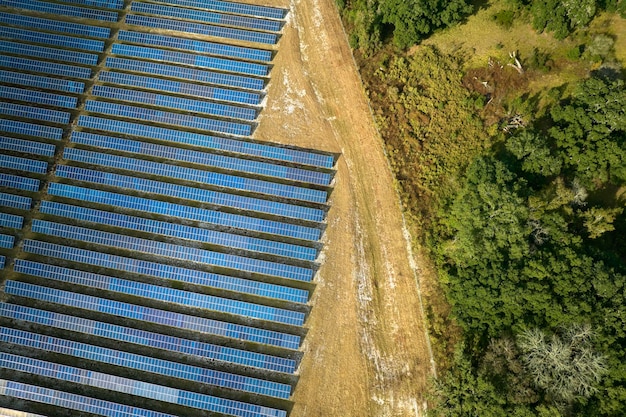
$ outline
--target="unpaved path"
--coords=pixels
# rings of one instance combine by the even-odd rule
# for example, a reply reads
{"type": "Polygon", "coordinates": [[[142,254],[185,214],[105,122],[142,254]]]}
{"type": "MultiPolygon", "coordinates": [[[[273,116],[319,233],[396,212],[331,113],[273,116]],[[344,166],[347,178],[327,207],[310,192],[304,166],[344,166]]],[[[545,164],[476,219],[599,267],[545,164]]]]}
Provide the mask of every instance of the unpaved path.
{"type": "Polygon", "coordinates": [[[307,322],[309,331],[304,344],[305,355],[300,369],[301,377],[294,394],[295,405],[291,417],[408,416],[421,415],[424,387],[431,371],[415,276],[410,264],[400,208],[391,173],[385,158],[381,141],[374,126],[356,69],[333,0],[251,0],[256,3],[290,8],[288,22],[279,45],[266,105],[255,137],[263,139],[341,153],[325,238],[326,248],[313,299],[313,311],[307,322]]]}

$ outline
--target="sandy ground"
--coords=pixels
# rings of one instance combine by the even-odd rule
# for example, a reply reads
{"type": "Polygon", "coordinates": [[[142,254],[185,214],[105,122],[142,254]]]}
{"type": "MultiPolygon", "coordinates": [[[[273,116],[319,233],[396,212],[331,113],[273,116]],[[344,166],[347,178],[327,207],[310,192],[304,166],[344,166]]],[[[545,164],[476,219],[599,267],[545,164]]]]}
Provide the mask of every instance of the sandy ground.
{"type": "Polygon", "coordinates": [[[410,253],[398,199],[379,135],[375,128],[355,65],[333,0],[251,0],[255,3],[290,8],[272,72],[265,109],[262,113],[256,138],[341,153],[338,164],[325,238],[325,249],[313,299],[313,311],[306,324],[309,329],[303,348],[305,355],[300,369],[301,377],[293,397],[295,404],[291,417],[311,416],[422,416],[424,386],[433,372],[419,300],[416,266],[410,253]]]}

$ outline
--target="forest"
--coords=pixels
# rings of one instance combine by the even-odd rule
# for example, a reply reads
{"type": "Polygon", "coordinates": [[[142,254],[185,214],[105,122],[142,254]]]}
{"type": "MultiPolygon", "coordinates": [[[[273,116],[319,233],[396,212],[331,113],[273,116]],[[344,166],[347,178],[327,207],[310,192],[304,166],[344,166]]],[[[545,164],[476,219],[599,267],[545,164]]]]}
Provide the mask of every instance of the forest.
{"type": "Polygon", "coordinates": [[[495,0],[491,3],[460,0],[337,0],[340,9],[411,226],[416,245],[434,265],[438,290],[428,297],[429,324],[441,373],[429,393],[430,416],[626,416],[626,159],[626,88],[622,46],[626,35],[626,0],[495,0]],[[483,30],[495,27],[493,44],[482,53],[470,27],[481,15],[483,20],[473,24],[483,30]],[[510,48],[506,38],[516,32],[529,41],[524,53],[510,48]]]}

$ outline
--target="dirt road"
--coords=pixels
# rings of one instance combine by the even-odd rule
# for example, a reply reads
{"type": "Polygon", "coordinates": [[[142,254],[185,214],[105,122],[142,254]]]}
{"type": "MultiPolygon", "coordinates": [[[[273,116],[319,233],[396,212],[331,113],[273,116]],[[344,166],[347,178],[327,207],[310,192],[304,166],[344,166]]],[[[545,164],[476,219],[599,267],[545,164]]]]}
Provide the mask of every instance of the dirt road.
{"type": "Polygon", "coordinates": [[[255,3],[285,7],[290,10],[273,71],[266,104],[255,137],[263,139],[341,153],[325,238],[326,247],[313,299],[313,311],[306,325],[310,329],[304,344],[305,357],[300,368],[301,378],[294,395],[295,405],[291,417],[421,416],[424,386],[432,371],[419,302],[415,271],[411,266],[401,212],[391,173],[385,158],[381,141],[374,126],[363,90],[333,0],[256,0],[255,3]]]}

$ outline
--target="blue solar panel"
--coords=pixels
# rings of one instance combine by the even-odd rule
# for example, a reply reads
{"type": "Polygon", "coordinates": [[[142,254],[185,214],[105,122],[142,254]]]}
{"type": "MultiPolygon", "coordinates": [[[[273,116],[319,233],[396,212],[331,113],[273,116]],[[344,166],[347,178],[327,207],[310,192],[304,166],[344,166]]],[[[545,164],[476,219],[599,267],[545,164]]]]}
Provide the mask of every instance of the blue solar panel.
{"type": "Polygon", "coordinates": [[[6,353],[0,353],[0,367],[44,376],[64,381],[68,381],[98,388],[106,387],[110,390],[171,403],[217,412],[218,410],[228,414],[240,417],[248,417],[257,413],[263,416],[286,417],[286,412],[261,406],[177,389],[83,369],[6,353]]]}
{"type": "Polygon", "coordinates": [[[5,256],[1,256],[0,254],[0,269],[3,269],[5,266],[6,259],[5,256]]]}
{"type": "Polygon", "coordinates": [[[315,153],[296,149],[284,148],[267,144],[212,136],[184,131],[162,128],[141,124],[90,116],[80,116],[78,126],[100,130],[161,140],[229,152],[294,163],[317,166],[324,168],[332,168],[334,164],[334,158],[330,155],[315,153]]]}
{"type": "Polygon", "coordinates": [[[124,228],[167,236],[239,249],[304,260],[314,261],[317,255],[317,250],[313,248],[239,235],[155,220],[81,207],[46,201],[42,201],[39,209],[42,213],[124,228]]]}
{"type": "MultiPolygon", "coordinates": [[[[91,77],[91,69],[72,65],[60,64],[15,57],[0,55],[0,66],[13,69],[29,71],[55,75],[58,76],[64,76],[83,79],[87,79],[91,77]]],[[[50,82],[46,88],[70,92],[78,92],[73,90],[79,89],[81,93],[84,88],[84,84],[66,80],[48,78],[50,82]]]]}
{"type": "Polygon", "coordinates": [[[100,20],[111,22],[116,22],[118,18],[118,12],[98,10],[80,7],[68,6],[34,0],[3,0],[2,5],[17,8],[53,14],[100,20]]]}
{"type": "Polygon", "coordinates": [[[0,89],[0,98],[24,101],[31,103],[36,103],[53,106],[68,108],[75,108],[77,102],[77,98],[55,94],[36,91],[13,87],[7,87],[5,86],[0,89]]]}
{"type": "Polygon", "coordinates": [[[15,72],[0,70],[0,82],[21,85],[46,89],[56,90],[74,93],[82,93],[84,89],[84,83],[35,75],[27,74],[19,72],[15,72]]]}
{"type": "Polygon", "coordinates": [[[244,191],[266,194],[286,198],[322,203],[326,202],[326,192],[318,190],[230,175],[144,160],[83,150],[74,148],[66,148],[63,155],[65,159],[93,165],[100,165],[134,172],[179,179],[192,182],[244,191]]]}
{"type": "Polygon", "coordinates": [[[29,178],[4,173],[0,173],[0,186],[34,192],[39,191],[40,183],[39,179],[29,178]]]}
{"type": "Polygon", "coordinates": [[[123,0],[61,0],[66,3],[71,3],[89,6],[101,7],[111,9],[117,9],[119,10],[123,8],[124,2],[123,0]]]}
{"type": "Polygon", "coordinates": [[[65,392],[28,384],[6,380],[0,380],[0,395],[30,401],[57,406],[61,408],[64,412],[67,410],[76,410],[108,417],[177,417],[172,415],[153,411],[103,400],[65,392]]]}
{"type": "Polygon", "coordinates": [[[227,14],[183,8],[136,2],[134,1],[131,7],[132,12],[152,14],[160,16],[174,18],[198,21],[202,22],[227,26],[233,26],[248,29],[276,32],[281,30],[283,22],[275,20],[270,20],[227,14]]]}
{"type": "Polygon", "coordinates": [[[55,20],[34,17],[30,16],[5,13],[0,13],[0,22],[11,25],[18,26],[27,27],[46,30],[54,32],[60,32],[83,36],[101,38],[107,39],[110,34],[110,28],[92,26],[55,20]]]}
{"type": "Polygon", "coordinates": [[[228,213],[214,210],[210,210],[137,197],[72,186],[66,184],[50,183],[48,190],[48,194],[114,206],[172,217],[235,228],[296,238],[306,240],[318,240],[321,234],[319,229],[228,213]]]}
{"type": "Polygon", "coordinates": [[[287,9],[263,6],[218,0],[158,0],[161,2],[181,6],[200,8],[229,13],[277,19],[284,19],[287,13],[287,9]]]}
{"type": "Polygon", "coordinates": [[[47,170],[47,162],[43,161],[27,159],[28,158],[17,157],[8,155],[0,154],[0,167],[16,170],[42,174],[45,174],[47,170]]]}
{"type": "Polygon", "coordinates": [[[237,339],[280,347],[288,349],[298,349],[300,341],[300,336],[209,319],[161,310],[65,291],[50,288],[16,281],[5,281],[5,293],[49,302],[127,318],[159,324],[165,326],[237,339]]]}
{"type": "Polygon", "coordinates": [[[10,228],[17,229],[21,229],[23,226],[23,217],[6,213],[0,213],[0,226],[10,228]]]}
{"type": "Polygon", "coordinates": [[[21,196],[0,192],[0,206],[8,207],[25,210],[30,210],[32,203],[32,199],[28,197],[21,196]]]}
{"type": "MultiPolygon", "coordinates": [[[[318,222],[322,222],[326,213],[322,210],[301,206],[242,196],[180,185],[99,171],[63,165],[58,165],[56,172],[57,176],[74,180],[81,181],[127,189],[136,190],[141,192],[165,196],[234,208],[241,210],[252,211],[281,216],[318,222]]],[[[307,231],[306,236],[319,236],[319,233],[311,233],[307,231]]],[[[159,214],[161,209],[156,209],[159,214]]]]}
{"type": "MultiPolygon", "coordinates": [[[[15,104],[11,103],[0,102],[0,114],[45,121],[56,123],[65,124],[69,122],[70,117],[70,113],[55,110],[51,110],[37,107],[15,104]]],[[[3,94],[0,90],[0,96],[3,94]]],[[[28,93],[27,97],[31,97],[28,93]]],[[[23,100],[27,101],[29,100],[25,99],[23,100]]]]}
{"type": "Polygon", "coordinates": [[[15,271],[29,275],[123,294],[164,302],[183,305],[204,310],[213,311],[251,318],[299,326],[304,323],[304,313],[235,300],[153,285],[123,279],[45,264],[31,262],[26,264],[21,262],[15,266],[15,271]]]}
{"type": "Polygon", "coordinates": [[[82,227],[68,225],[35,219],[32,224],[31,231],[37,233],[85,242],[103,245],[135,252],[161,256],[212,266],[291,279],[308,282],[313,278],[314,271],[310,268],[300,267],[252,258],[162,242],[96,230],[82,227]]]}
{"type": "Polygon", "coordinates": [[[262,99],[261,94],[255,93],[214,87],[149,77],[110,71],[105,72],[100,72],[98,76],[101,82],[105,82],[149,89],[180,94],[230,102],[240,104],[259,105],[262,99]]]}
{"type": "Polygon", "coordinates": [[[249,30],[236,29],[213,25],[196,23],[139,15],[128,14],[126,17],[126,23],[130,25],[135,25],[153,28],[185,32],[225,38],[230,39],[274,45],[278,41],[278,36],[272,33],[258,32],[249,31],[249,30]]]}
{"type": "Polygon", "coordinates": [[[252,126],[249,124],[230,122],[214,119],[169,112],[108,102],[88,100],[84,108],[88,111],[123,117],[167,124],[172,124],[185,127],[202,130],[206,130],[235,135],[247,136],[252,133],[252,126]]]}
{"type": "Polygon", "coordinates": [[[95,54],[38,46],[16,42],[0,41],[0,52],[11,53],[13,54],[66,62],[89,65],[97,65],[98,56],[95,54]]]}
{"type": "Polygon", "coordinates": [[[147,47],[125,44],[117,44],[113,44],[112,53],[118,55],[136,58],[141,58],[199,67],[256,76],[267,76],[269,72],[269,68],[267,65],[206,56],[147,47]]]}
{"type": "Polygon", "coordinates": [[[56,46],[66,47],[97,52],[102,52],[104,48],[104,42],[99,40],[86,39],[63,35],[45,33],[22,29],[4,27],[0,27],[0,37],[14,40],[18,40],[36,43],[41,43],[56,46]]]}
{"type": "Polygon", "coordinates": [[[72,142],[104,149],[110,149],[162,158],[172,161],[178,161],[242,172],[321,185],[329,185],[332,178],[330,174],[317,171],[312,171],[275,164],[197,151],[154,144],[83,132],[74,131],[71,137],[72,142]]]}
{"type": "Polygon", "coordinates": [[[140,32],[136,32],[121,30],[118,34],[118,41],[129,42],[144,45],[150,45],[185,50],[197,53],[204,53],[238,59],[268,62],[272,61],[272,51],[211,42],[201,41],[192,39],[140,32]]]}
{"type": "Polygon", "coordinates": [[[117,100],[126,101],[187,111],[194,113],[204,113],[209,115],[253,121],[257,118],[257,112],[254,108],[240,107],[201,100],[197,100],[147,92],[97,85],[92,88],[92,94],[95,96],[117,100]]]}
{"type": "MultiPolygon", "coordinates": [[[[294,360],[202,342],[170,336],[122,326],[41,310],[23,306],[4,303],[0,302],[0,316],[67,330],[88,334],[105,338],[164,350],[223,362],[286,373],[294,373],[296,364],[294,360]]],[[[16,265],[26,261],[17,259],[16,265]]]]}
{"type": "Polygon", "coordinates": [[[40,349],[44,351],[58,353],[84,359],[91,360],[138,370],[221,387],[279,398],[289,399],[291,387],[285,384],[198,367],[121,351],[39,334],[0,326],[0,340],[5,343],[12,343],[17,345],[40,349]]]}
{"type": "Polygon", "coordinates": [[[30,154],[50,157],[54,155],[55,150],[55,146],[51,144],[36,142],[25,140],[2,136],[0,136],[0,149],[1,149],[30,154]]]}
{"type": "Polygon", "coordinates": [[[9,248],[7,249],[13,248],[14,244],[15,238],[14,236],[8,235],[0,234],[0,248],[9,248]]]}
{"type": "Polygon", "coordinates": [[[188,68],[171,65],[128,59],[110,57],[106,59],[106,66],[110,68],[157,75],[182,79],[186,81],[192,81],[253,90],[262,90],[265,82],[261,79],[231,74],[227,74],[197,69],[188,68]]]}
{"type": "Polygon", "coordinates": [[[63,128],[59,128],[41,125],[4,119],[0,119],[0,131],[32,136],[56,140],[61,140],[63,132],[63,128]]]}
{"type": "Polygon", "coordinates": [[[308,291],[299,289],[212,273],[130,258],[44,242],[30,240],[26,240],[23,246],[25,252],[31,253],[41,256],[47,256],[85,264],[157,278],[178,281],[196,285],[217,288],[224,290],[299,303],[306,303],[308,299],[308,291]]]}

